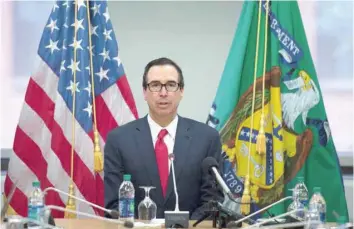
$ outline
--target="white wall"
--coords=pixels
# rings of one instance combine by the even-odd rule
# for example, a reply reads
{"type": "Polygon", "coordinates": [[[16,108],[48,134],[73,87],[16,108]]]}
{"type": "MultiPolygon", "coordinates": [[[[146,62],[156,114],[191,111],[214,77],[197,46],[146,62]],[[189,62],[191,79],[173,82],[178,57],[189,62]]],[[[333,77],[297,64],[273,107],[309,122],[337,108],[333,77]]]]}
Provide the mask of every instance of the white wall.
{"type": "Polygon", "coordinates": [[[180,65],[184,73],[186,86],[184,99],[181,103],[179,113],[201,121],[206,120],[228,53],[241,9],[242,2],[121,2],[109,2],[111,17],[119,43],[121,58],[125,67],[127,75],[135,97],[140,117],[147,113],[147,107],[142,97],[142,89],[141,85],[143,70],[146,64],[152,59],[164,56],[172,58],[180,65]]]}

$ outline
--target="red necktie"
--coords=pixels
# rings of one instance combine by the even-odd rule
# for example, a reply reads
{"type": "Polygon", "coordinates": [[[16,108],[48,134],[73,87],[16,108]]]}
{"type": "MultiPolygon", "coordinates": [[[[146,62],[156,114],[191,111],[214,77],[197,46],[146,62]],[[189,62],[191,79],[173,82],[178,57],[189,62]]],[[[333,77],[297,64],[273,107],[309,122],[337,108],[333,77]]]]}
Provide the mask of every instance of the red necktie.
{"type": "Polygon", "coordinates": [[[169,174],[168,167],[168,149],[163,139],[168,133],[167,129],[163,129],[158,133],[158,138],[155,144],[155,150],[157,163],[160,179],[163,196],[165,196],[167,188],[168,178],[169,174]]]}

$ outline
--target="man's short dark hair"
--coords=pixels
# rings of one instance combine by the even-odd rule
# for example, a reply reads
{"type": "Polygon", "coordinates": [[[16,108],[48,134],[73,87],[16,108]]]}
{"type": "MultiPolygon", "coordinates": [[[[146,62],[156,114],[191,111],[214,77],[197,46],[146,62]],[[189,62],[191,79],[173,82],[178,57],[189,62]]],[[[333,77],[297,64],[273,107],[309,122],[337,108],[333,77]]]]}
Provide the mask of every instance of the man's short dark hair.
{"type": "Polygon", "coordinates": [[[147,74],[151,67],[156,66],[170,65],[172,66],[177,70],[179,79],[179,85],[180,89],[183,89],[184,87],[184,79],[183,74],[181,69],[175,62],[168,58],[163,57],[151,61],[146,65],[143,76],[143,80],[142,85],[145,90],[147,87],[147,74]]]}

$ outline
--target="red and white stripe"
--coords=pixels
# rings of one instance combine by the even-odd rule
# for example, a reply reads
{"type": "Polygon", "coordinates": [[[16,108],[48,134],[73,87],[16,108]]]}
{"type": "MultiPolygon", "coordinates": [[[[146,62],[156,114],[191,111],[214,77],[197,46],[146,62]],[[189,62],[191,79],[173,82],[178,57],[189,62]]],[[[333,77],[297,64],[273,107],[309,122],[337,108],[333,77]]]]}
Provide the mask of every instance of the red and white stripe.
{"type": "MultiPolygon", "coordinates": [[[[12,185],[17,186],[10,204],[17,214],[27,217],[27,199],[32,188],[32,182],[38,179],[41,183],[41,188],[54,187],[67,192],[71,181],[70,176],[72,132],[72,114],[57,90],[59,79],[51,70],[44,61],[40,60],[39,69],[30,79],[15,136],[13,149],[14,153],[10,159],[8,171],[5,182],[5,196],[9,194],[12,185]]],[[[100,135],[101,151],[103,152],[106,136],[110,130],[138,118],[134,100],[126,76],[121,76],[115,84],[95,98],[98,130],[100,135]]],[[[74,172],[73,179],[75,186],[76,196],[103,206],[104,200],[103,174],[94,173],[93,137],[93,133],[86,134],[78,122],[75,122],[74,172]]],[[[67,200],[66,196],[49,191],[46,197],[46,204],[64,206],[67,200]]],[[[76,201],[77,210],[90,213],[100,214],[96,209],[76,201]]],[[[53,217],[58,218],[63,217],[64,213],[53,211],[53,217]]]]}

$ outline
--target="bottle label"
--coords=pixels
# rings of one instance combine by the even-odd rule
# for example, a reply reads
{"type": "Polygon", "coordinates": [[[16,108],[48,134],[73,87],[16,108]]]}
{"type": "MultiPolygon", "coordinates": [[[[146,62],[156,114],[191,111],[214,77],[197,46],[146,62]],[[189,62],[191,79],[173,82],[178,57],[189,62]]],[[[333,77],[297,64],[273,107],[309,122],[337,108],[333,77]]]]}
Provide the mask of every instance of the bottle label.
{"type": "Polygon", "coordinates": [[[134,218],[134,198],[121,198],[119,201],[119,209],[120,217],[123,218],[134,218]]]}
{"type": "Polygon", "coordinates": [[[325,223],[326,219],[326,215],[325,212],[320,212],[319,216],[320,214],[320,221],[324,223],[325,223]]]}
{"type": "Polygon", "coordinates": [[[42,205],[38,205],[32,206],[34,205],[29,205],[28,208],[28,218],[35,220],[40,220],[40,215],[43,213],[41,212],[44,206],[42,205]]]}
{"type": "Polygon", "coordinates": [[[299,199],[300,202],[306,209],[308,205],[308,200],[306,199],[299,199]]]}

